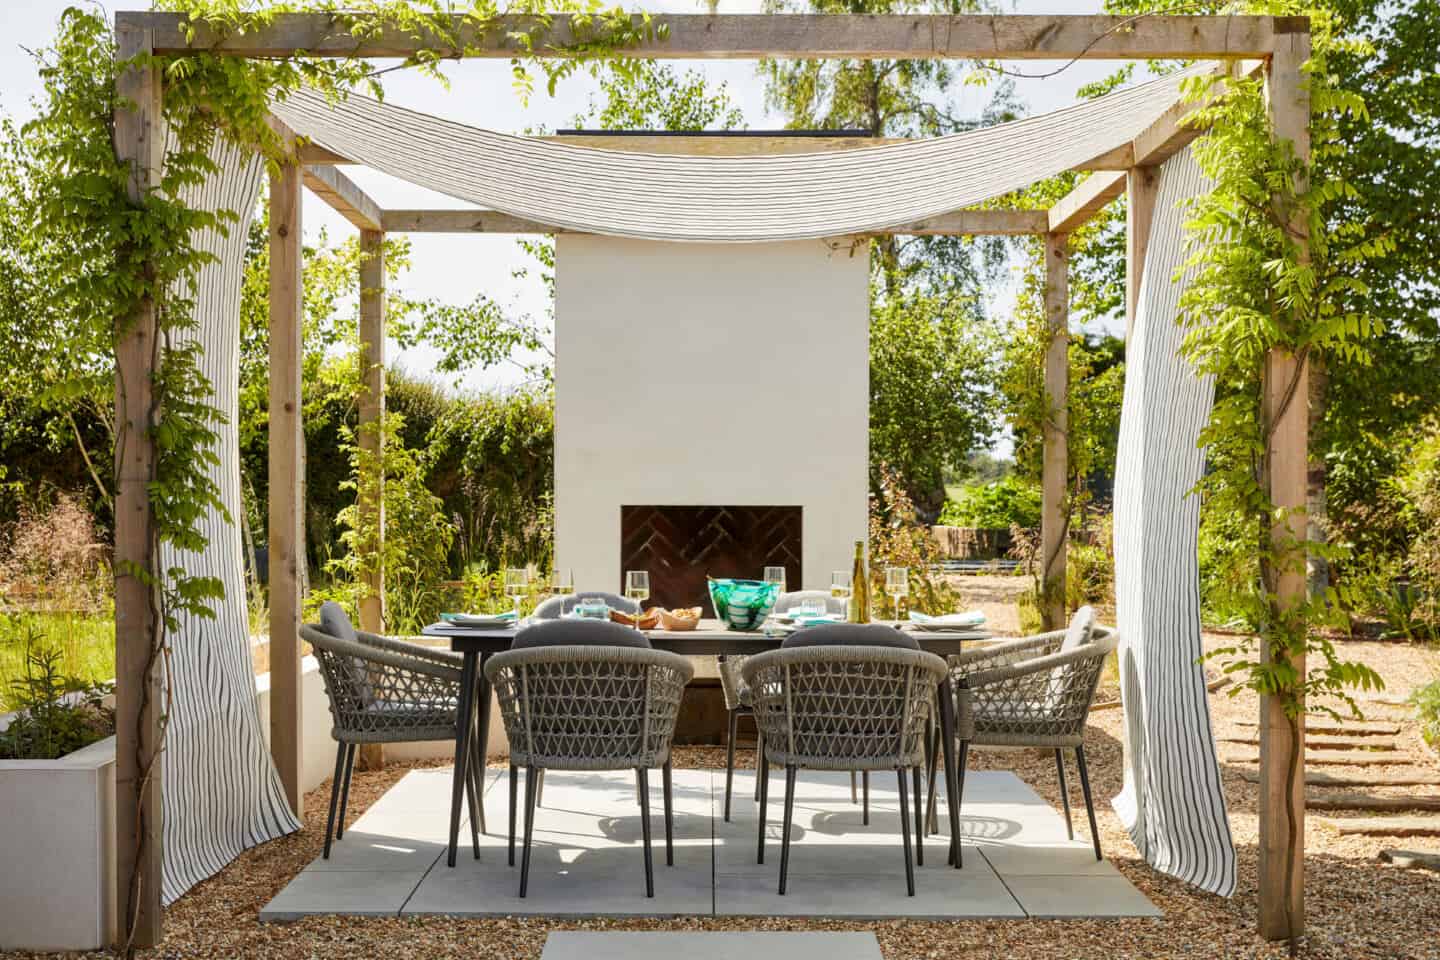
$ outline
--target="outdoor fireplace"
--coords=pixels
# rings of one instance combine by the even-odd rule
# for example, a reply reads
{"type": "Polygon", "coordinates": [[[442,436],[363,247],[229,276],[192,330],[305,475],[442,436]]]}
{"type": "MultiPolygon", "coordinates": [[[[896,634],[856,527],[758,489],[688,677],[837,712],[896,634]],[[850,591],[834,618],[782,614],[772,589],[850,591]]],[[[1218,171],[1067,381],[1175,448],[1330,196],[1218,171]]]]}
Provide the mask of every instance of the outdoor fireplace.
{"type": "Polygon", "coordinates": [[[699,506],[629,505],[621,507],[620,569],[649,570],[651,586],[650,603],[670,608],[702,606],[706,617],[713,615],[705,579],[709,576],[759,579],[765,566],[785,566],[788,584],[803,584],[802,547],[802,508],[798,506],[699,506]]]}

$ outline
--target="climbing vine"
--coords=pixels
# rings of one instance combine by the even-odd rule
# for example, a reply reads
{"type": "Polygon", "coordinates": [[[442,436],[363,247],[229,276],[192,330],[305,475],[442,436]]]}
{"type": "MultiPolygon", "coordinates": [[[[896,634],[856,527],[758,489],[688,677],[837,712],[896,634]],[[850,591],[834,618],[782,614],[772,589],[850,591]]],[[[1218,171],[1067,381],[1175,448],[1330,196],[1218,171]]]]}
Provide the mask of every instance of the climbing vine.
{"type": "MultiPolygon", "coordinates": [[[[156,326],[152,403],[141,419],[156,454],[146,485],[154,520],[144,565],[117,565],[117,576],[138,578],[152,594],[153,625],[148,645],[148,671],[163,673],[168,663],[168,637],[186,616],[212,617],[223,592],[220,581],[162,561],[171,551],[199,552],[208,545],[200,521],[225,508],[211,472],[218,464],[217,429],[223,421],[202,366],[193,307],[198,273],[212,258],[199,247],[205,230],[229,231],[243,212],[190,210],[183,201],[185,190],[220,172],[208,155],[218,136],[260,152],[272,166],[285,160],[283,139],[267,124],[269,104],[306,85],[335,100],[359,89],[383,97],[382,75],[396,69],[415,69],[444,81],[443,65],[502,37],[515,54],[511,61],[513,84],[522,97],[533,92],[533,72],[539,70],[551,91],[561,79],[609,52],[662,34],[648,18],[591,3],[520,1],[505,8],[479,0],[462,9],[440,0],[356,0],[274,4],[259,9],[242,0],[164,0],[156,9],[184,14],[191,40],[220,39],[270,26],[281,14],[303,12],[329,14],[334,34],[353,36],[356,50],[346,57],[318,58],[302,54],[260,59],[204,55],[141,56],[116,64],[116,37],[99,11],[72,7],[63,13],[54,46],[39,57],[45,96],[24,132],[38,143],[47,173],[36,186],[34,235],[25,241],[52,254],[55,311],[73,321],[90,353],[55,389],[97,394],[112,375],[114,349],[129,333],[142,305],[153,304],[156,326]],[[168,139],[159,180],[134,202],[127,191],[131,171],[115,150],[116,111],[133,106],[116,99],[117,70],[158,68],[164,84],[163,117],[168,139]],[[426,40],[421,49],[394,65],[378,70],[363,57],[366,41],[393,32],[426,40]],[[570,30],[557,41],[550,37],[556,13],[570,13],[570,30]],[[566,57],[538,60],[536,53],[559,48],[566,57]]],[[[138,855],[134,874],[125,878],[132,910],[122,919],[127,947],[134,947],[139,904],[144,901],[138,855]]],[[[127,445],[141,440],[117,433],[117,465],[127,445]]],[[[160,756],[166,723],[162,708],[160,739],[152,758],[160,756]]],[[[136,743],[151,743],[150,730],[137,730],[136,743]]],[[[141,779],[154,777],[142,755],[141,779]]],[[[140,844],[153,833],[140,823],[140,844]]],[[[621,72],[637,61],[618,61],[621,72]]]]}

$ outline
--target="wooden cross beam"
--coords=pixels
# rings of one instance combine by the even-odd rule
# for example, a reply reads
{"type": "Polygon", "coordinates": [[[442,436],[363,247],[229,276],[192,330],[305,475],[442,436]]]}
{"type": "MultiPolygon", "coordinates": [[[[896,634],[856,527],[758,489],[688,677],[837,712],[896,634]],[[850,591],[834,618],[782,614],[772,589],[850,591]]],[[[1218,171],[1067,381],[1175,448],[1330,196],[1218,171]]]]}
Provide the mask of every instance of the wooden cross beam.
{"type": "MultiPolygon", "coordinates": [[[[653,16],[656,39],[604,54],[617,57],[676,59],[756,59],[764,57],[795,59],[1128,59],[1259,58],[1269,56],[1279,35],[1309,30],[1304,17],[1159,15],[1136,17],[1093,15],[991,15],[669,14],[653,16]]],[[[301,51],[320,57],[404,58],[422,51],[453,51],[452,40],[411,29],[387,29],[361,40],[353,36],[340,17],[323,13],[281,14],[263,28],[229,34],[173,13],[119,12],[117,22],[153,31],[155,54],[189,54],[199,51],[256,58],[285,56],[301,51]]],[[[467,58],[571,57],[570,47],[598,35],[564,15],[555,15],[548,24],[532,15],[498,16],[484,32],[457,14],[453,29],[467,58]],[[533,37],[530,48],[516,38],[533,37]]]]}

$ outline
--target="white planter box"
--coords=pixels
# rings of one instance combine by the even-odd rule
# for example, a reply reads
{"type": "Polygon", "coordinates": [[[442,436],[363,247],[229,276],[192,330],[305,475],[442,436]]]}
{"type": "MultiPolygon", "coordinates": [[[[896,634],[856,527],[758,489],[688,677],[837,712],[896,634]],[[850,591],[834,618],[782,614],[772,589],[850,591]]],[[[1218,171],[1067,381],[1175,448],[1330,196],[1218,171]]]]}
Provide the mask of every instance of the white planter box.
{"type": "Polygon", "coordinates": [[[94,950],[114,942],[116,930],[115,868],[115,739],[111,737],[57,760],[36,761],[0,760],[0,877],[0,950],[94,950]]]}

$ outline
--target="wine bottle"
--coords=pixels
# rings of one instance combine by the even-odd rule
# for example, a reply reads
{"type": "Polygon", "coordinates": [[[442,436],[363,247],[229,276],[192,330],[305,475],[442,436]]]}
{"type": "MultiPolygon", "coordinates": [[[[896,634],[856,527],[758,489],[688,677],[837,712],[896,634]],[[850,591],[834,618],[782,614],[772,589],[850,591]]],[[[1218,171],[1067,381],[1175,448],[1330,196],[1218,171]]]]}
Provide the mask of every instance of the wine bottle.
{"type": "Polygon", "coordinates": [[[850,597],[847,607],[847,621],[853,623],[870,623],[870,605],[869,588],[865,565],[865,541],[857,540],[855,544],[855,553],[852,572],[850,597]]]}

